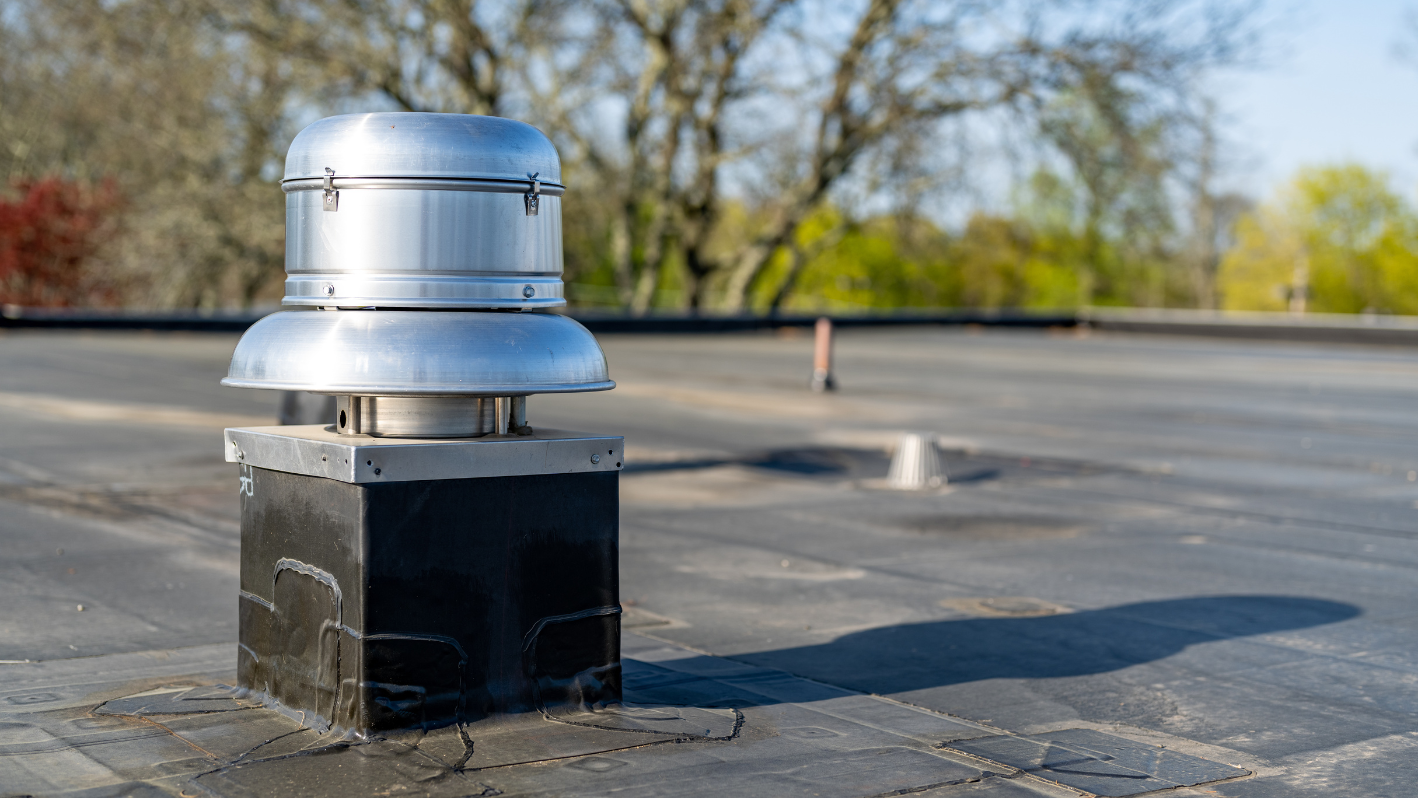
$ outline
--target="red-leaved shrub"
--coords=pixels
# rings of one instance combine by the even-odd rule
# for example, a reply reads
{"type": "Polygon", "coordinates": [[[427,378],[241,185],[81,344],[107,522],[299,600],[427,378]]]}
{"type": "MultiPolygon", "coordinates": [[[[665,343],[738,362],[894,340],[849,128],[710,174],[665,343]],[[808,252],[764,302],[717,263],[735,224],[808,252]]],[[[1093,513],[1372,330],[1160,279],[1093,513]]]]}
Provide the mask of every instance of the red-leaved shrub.
{"type": "Polygon", "coordinates": [[[121,203],[117,186],[111,179],[92,185],[50,176],[42,179],[17,181],[14,186],[20,197],[12,202],[0,196],[0,303],[28,306],[62,306],[108,304],[113,300],[111,283],[85,269],[86,263],[113,234],[115,212],[121,203]]]}

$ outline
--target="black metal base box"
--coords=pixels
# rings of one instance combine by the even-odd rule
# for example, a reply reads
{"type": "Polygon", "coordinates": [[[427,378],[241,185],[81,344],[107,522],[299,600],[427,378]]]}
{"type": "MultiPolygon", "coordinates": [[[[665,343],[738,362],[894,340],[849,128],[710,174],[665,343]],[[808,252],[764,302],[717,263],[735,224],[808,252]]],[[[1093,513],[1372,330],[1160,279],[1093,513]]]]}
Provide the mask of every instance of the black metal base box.
{"type": "Polygon", "coordinates": [[[618,472],[570,473],[357,484],[242,465],[242,502],[239,687],[261,693],[312,722],[360,732],[445,725],[498,714],[545,710],[551,706],[603,704],[620,700],[618,564],[618,472]]]}

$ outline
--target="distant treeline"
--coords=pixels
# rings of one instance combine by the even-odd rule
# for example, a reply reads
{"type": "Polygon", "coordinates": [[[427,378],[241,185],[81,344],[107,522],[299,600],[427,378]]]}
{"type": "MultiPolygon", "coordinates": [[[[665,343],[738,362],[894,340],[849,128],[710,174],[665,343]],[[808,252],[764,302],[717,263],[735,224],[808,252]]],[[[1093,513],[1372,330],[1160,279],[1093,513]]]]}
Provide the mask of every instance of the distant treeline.
{"type": "MultiPolygon", "coordinates": [[[[800,229],[797,249],[780,251],[751,290],[748,306],[755,311],[844,311],[904,307],[949,307],[1062,309],[1086,306],[1188,307],[1301,312],[1418,314],[1418,211],[1394,190],[1385,174],[1352,164],[1304,169],[1259,208],[1238,196],[1223,197],[1226,216],[1219,220],[1214,272],[1208,273],[1193,250],[1162,245],[1139,251],[1136,239],[1106,234],[1092,241],[1074,206],[1074,196],[1056,175],[1040,172],[1018,196],[1025,200],[1005,213],[976,212],[960,230],[947,231],[920,219],[887,215],[852,221],[831,205],[818,210],[800,229]]],[[[615,304],[616,296],[606,268],[584,272],[570,295],[584,304],[615,304]]],[[[667,309],[683,305],[674,269],[667,271],[658,305],[667,309]]]]}
{"type": "Polygon", "coordinates": [[[298,129],[323,115],[372,109],[509,115],[536,124],[555,140],[564,160],[566,274],[572,303],[644,312],[662,308],[719,311],[945,306],[1059,308],[1101,304],[1412,312],[1414,214],[1379,177],[1352,166],[1307,172],[1283,195],[1259,208],[1214,189],[1222,159],[1209,102],[1195,90],[1211,70],[1234,63],[1258,43],[1250,12],[1200,0],[980,3],[946,0],[455,0],[258,0],[0,0],[0,303],[164,307],[242,307],[278,301],[283,277],[283,199],[278,186],[285,149],[298,129]],[[971,196],[985,160],[1018,177],[1010,198],[949,228],[920,210],[971,196]]]}

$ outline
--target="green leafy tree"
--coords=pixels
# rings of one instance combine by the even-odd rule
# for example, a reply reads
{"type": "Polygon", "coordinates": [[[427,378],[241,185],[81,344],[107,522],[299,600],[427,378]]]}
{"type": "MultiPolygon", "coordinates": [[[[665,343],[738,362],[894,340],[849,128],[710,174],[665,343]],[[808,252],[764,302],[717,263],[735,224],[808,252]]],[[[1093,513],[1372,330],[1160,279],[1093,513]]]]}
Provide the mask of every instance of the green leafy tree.
{"type": "Polygon", "coordinates": [[[783,250],[763,274],[753,305],[758,310],[843,311],[903,307],[936,307],[959,303],[958,271],[949,260],[951,236],[924,220],[910,217],[879,216],[855,222],[844,219],[839,210],[829,205],[819,209],[799,227],[795,248],[783,250]]]}
{"type": "Polygon", "coordinates": [[[1418,313],[1418,218],[1409,204],[1391,189],[1387,175],[1354,164],[1305,168],[1270,202],[1239,219],[1235,245],[1223,258],[1219,280],[1227,309],[1335,312],[1418,313]]]}

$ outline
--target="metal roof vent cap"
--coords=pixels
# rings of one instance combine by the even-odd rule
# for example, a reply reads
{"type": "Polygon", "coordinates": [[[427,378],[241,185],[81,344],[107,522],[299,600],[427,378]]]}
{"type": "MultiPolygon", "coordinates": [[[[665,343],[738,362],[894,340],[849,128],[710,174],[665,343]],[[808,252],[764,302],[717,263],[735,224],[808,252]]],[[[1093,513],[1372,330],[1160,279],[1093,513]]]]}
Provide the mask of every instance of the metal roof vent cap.
{"type": "Polygon", "coordinates": [[[509,119],[459,114],[371,113],[326,117],[301,130],[288,151],[282,187],[286,195],[286,305],[391,308],[525,309],[563,306],[561,212],[562,183],[559,157],[551,141],[533,126],[509,119]]]}
{"type": "Polygon", "coordinates": [[[405,437],[461,437],[526,430],[525,396],[537,393],[605,390],[613,387],[603,353],[591,333],[572,319],[556,315],[486,311],[546,309],[563,305],[559,161],[554,145],[531,125],[500,118],[453,114],[375,113],[330,117],[311,124],[296,137],[288,153],[282,187],[286,195],[286,305],[338,312],[290,312],[268,315],[250,328],[238,344],[224,386],[311,391],[340,396],[339,433],[405,437]]]}

